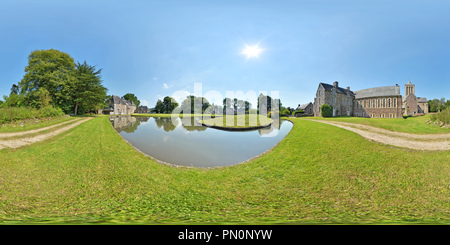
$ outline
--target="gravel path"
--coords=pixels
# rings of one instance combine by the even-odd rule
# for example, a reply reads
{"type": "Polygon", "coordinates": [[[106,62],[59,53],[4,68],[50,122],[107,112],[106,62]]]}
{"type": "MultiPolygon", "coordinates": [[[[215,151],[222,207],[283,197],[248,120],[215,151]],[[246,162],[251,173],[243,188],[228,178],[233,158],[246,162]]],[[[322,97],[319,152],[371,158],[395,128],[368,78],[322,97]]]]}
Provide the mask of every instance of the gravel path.
{"type": "Polygon", "coordinates": [[[440,151],[450,150],[450,133],[442,134],[428,134],[424,135],[396,132],[370,126],[364,125],[345,122],[325,121],[320,120],[306,119],[308,120],[327,124],[335,126],[357,133],[366,139],[389,145],[412,149],[421,150],[442,150],[440,151]]]}
{"type": "MultiPolygon", "coordinates": [[[[45,140],[68,130],[75,127],[84,122],[93,118],[91,117],[88,118],[78,119],[75,123],[58,129],[51,132],[31,137],[27,137],[18,139],[4,140],[0,140],[0,149],[7,147],[12,148],[17,148],[26,145],[45,140]]],[[[14,136],[25,135],[34,133],[38,132],[62,125],[74,121],[73,120],[66,122],[39,129],[22,132],[10,133],[1,133],[0,138],[5,138],[14,136]]]]}

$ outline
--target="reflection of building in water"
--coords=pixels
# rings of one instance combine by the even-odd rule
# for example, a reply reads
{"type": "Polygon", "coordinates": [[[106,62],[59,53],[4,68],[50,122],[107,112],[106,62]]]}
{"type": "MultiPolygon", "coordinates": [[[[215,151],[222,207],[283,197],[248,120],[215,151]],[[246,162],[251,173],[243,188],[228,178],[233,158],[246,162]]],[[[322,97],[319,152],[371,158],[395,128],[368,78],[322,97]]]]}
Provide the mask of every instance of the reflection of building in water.
{"type": "Polygon", "coordinates": [[[149,117],[136,117],[137,120],[141,122],[147,122],[149,119],[149,117]]]}
{"type": "Polygon", "coordinates": [[[136,118],[131,116],[117,116],[115,117],[110,117],[109,121],[110,120],[113,126],[116,131],[120,132],[129,127],[133,126],[136,122],[136,118]]]}
{"type": "Polygon", "coordinates": [[[281,125],[281,121],[279,120],[274,120],[271,125],[270,127],[266,127],[264,128],[258,129],[258,131],[261,136],[270,134],[271,133],[275,130],[279,130],[281,125]]]}

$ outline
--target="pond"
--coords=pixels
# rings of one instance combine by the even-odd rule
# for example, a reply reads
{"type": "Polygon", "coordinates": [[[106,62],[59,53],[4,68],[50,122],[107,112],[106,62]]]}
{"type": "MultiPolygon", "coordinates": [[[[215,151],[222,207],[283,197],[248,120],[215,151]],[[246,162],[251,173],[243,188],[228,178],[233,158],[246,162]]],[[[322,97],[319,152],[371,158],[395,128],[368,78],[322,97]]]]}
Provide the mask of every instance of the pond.
{"type": "Polygon", "coordinates": [[[198,167],[214,167],[232,165],[243,162],[261,154],[273,147],[289,133],[293,126],[291,122],[287,120],[280,120],[279,123],[274,123],[269,127],[248,131],[229,131],[210,128],[203,126],[197,122],[197,118],[191,117],[177,118],[173,121],[171,117],[113,116],[109,118],[116,131],[126,140],[135,147],[144,153],[164,162],[176,165],[198,167]]]}

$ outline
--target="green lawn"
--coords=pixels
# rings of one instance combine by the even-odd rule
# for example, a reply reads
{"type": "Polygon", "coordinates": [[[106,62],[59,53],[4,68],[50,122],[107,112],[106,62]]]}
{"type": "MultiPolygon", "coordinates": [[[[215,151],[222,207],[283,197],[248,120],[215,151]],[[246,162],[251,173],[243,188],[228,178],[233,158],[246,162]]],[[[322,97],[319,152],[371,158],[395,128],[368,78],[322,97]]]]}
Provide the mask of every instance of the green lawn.
{"type": "Polygon", "coordinates": [[[240,128],[253,127],[262,126],[270,124],[273,120],[265,116],[261,116],[254,114],[250,114],[252,115],[245,114],[247,115],[222,116],[204,120],[200,121],[205,124],[213,126],[217,126],[227,128],[240,128]]]}
{"type": "Polygon", "coordinates": [[[308,117],[306,118],[317,120],[322,120],[337,121],[355,123],[367,125],[381,128],[386,129],[392,131],[409,133],[422,134],[450,133],[450,129],[433,126],[432,124],[428,125],[426,121],[430,120],[430,115],[424,115],[426,116],[410,117],[406,119],[402,118],[372,118],[350,117],[333,117],[329,118],[315,117],[308,117]]]}
{"type": "Polygon", "coordinates": [[[295,126],[282,142],[270,152],[250,162],[234,166],[213,169],[179,168],[162,165],[138,153],[117,134],[111,126],[107,116],[92,119],[52,139],[20,148],[0,150],[0,223],[28,222],[113,223],[161,223],[178,224],[182,223],[223,224],[321,223],[446,223],[450,221],[450,152],[430,152],[408,151],[371,142],[354,133],[333,126],[297,118],[291,119],[295,126]]]}

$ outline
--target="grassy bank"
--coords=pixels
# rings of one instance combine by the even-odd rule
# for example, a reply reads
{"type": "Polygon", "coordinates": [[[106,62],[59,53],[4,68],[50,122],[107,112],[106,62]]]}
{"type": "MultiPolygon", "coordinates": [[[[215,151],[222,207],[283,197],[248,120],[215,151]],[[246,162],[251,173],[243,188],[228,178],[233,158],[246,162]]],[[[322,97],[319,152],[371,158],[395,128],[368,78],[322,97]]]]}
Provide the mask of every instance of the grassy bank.
{"type": "Polygon", "coordinates": [[[14,107],[0,108],[0,124],[10,123],[23,120],[40,118],[57,117],[63,116],[64,112],[60,109],[52,106],[48,106],[38,109],[30,107],[14,107]]]}
{"type": "Polygon", "coordinates": [[[247,115],[249,114],[245,115],[224,116],[218,117],[199,121],[207,125],[228,128],[240,128],[253,127],[262,126],[270,124],[273,120],[265,116],[260,116],[256,114],[247,115]]]}
{"type": "Polygon", "coordinates": [[[138,153],[115,132],[108,121],[108,116],[95,118],[50,140],[21,148],[0,150],[0,192],[0,220],[4,223],[12,222],[137,223],[242,223],[262,224],[273,223],[299,223],[312,222],[319,223],[386,222],[403,223],[432,222],[450,222],[450,186],[450,152],[429,152],[407,151],[370,142],[356,134],[333,126],[296,118],[292,119],[295,127],[275,149],[259,158],[248,163],[216,169],[177,168],[160,165],[138,153]]]}
{"type": "Polygon", "coordinates": [[[392,131],[409,133],[422,134],[450,133],[450,130],[448,129],[426,124],[428,120],[430,120],[431,115],[424,115],[426,116],[411,117],[405,118],[372,118],[350,117],[332,117],[328,118],[316,117],[308,117],[308,119],[321,120],[337,121],[355,123],[381,128],[392,131]]]}

